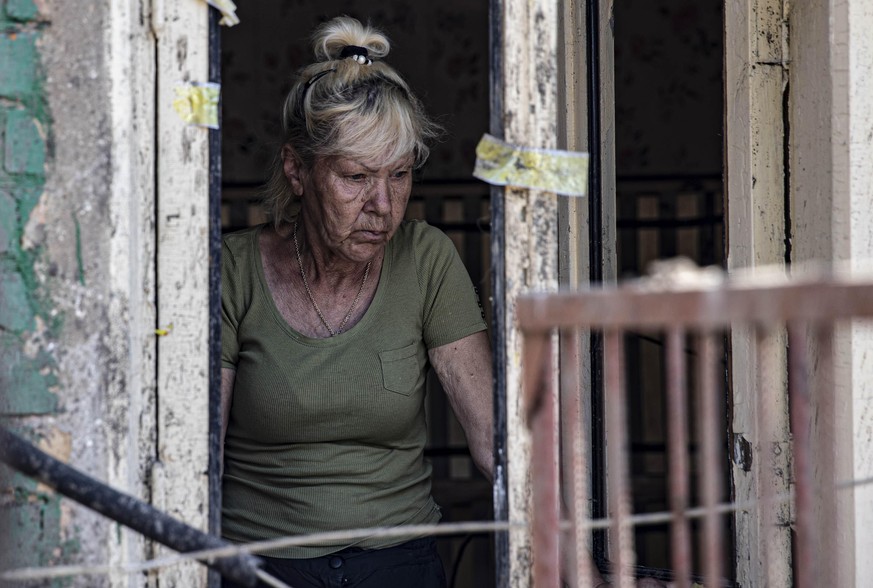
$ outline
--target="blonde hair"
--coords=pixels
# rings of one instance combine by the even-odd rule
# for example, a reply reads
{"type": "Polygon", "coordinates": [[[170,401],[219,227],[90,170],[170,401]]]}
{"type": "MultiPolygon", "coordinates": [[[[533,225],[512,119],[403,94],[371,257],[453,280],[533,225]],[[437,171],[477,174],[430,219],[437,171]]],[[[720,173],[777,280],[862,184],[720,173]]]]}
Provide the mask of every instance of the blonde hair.
{"type": "MultiPolygon", "coordinates": [[[[290,144],[303,165],[310,168],[318,157],[342,156],[394,162],[412,154],[415,168],[423,165],[429,154],[429,144],[443,132],[426,114],[420,102],[403,79],[393,68],[381,61],[390,51],[390,42],[382,32],[347,16],[339,16],[321,25],[313,32],[312,41],[316,62],[301,69],[292,88],[286,97],[282,112],[283,144],[290,144]],[[348,46],[364,48],[371,63],[361,63],[352,58],[340,56],[348,46]]],[[[277,226],[291,217],[296,202],[284,175],[281,147],[274,160],[264,199],[268,213],[277,226]]]]}

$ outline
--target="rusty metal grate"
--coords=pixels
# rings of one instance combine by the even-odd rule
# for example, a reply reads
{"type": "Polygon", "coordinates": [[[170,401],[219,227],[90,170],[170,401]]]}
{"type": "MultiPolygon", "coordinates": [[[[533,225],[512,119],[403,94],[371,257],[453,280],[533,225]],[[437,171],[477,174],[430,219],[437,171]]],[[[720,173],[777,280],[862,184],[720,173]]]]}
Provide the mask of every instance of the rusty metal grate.
{"type": "Polygon", "coordinates": [[[759,553],[764,553],[761,586],[783,569],[767,556],[769,532],[793,513],[794,541],[793,586],[819,586],[817,575],[834,546],[820,539],[832,536],[822,525],[835,524],[827,514],[835,509],[833,466],[829,461],[834,449],[833,335],[836,321],[873,316],[873,282],[859,282],[826,275],[802,279],[728,281],[707,271],[682,284],[655,278],[619,287],[571,293],[529,295],[518,299],[518,323],[524,339],[524,399],[532,441],[534,585],[556,587],[563,581],[574,586],[592,586],[592,560],[586,554],[592,529],[607,528],[614,582],[623,588],[634,586],[634,526],[670,522],[673,582],[678,586],[689,586],[693,578],[711,587],[724,585],[725,516],[738,510],[752,510],[761,522],[759,553]],[[626,392],[623,380],[623,333],[643,329],[657,330],[666,334],[667,371],[669,512],[654,515],[631,513],[626,392]],[[758,481],[755,499],[745,504],[730,503],[721,496],[727,453],[719,438],[724,422],[717,389],[718,341],[725,329],[748,326],[758,342],[759,392],[755,396],[758,438],[762,440],[751,459],[758,481]],[[581,364],[564,362],[559,376],[553,368],[556,353],[575,356],[584,331],[602,331],[604,338],[604,385],[607,455],[608,519],[592,520],[588,513],[589,481],[585,475],[591,463],[590,437],[582,410],[581,364]],[[787,400],[793,446],[792,457],[793,494],[781,495],[773,478],[786,461],[772,452],[759,450],[773,435],[781,417],[773,405],[787,400]],[[685,347],[688,338],[696,348],[695,403],[689,397],[685,347]],[[780,332],[787,333],[787,365],[773,365],[764,350],[779,343],[780,332]],[[688,446],[694,436],[698,445],[697,501],[693,504],[688,446]],[[776,370],[787,370],[787,393],[764,385],[776,370]],[[698,545],[692,545],[692,520],[702,518],[702,535],[698,545]],[[692,574],[695,553],[702,566],[702,579],[692,574]]]}

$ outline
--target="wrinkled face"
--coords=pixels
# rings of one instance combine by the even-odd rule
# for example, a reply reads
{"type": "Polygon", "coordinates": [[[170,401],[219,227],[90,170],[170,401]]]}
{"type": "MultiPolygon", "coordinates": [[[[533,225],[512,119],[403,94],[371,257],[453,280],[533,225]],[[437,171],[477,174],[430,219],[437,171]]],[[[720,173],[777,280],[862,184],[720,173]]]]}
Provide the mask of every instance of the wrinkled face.
{"type": "Polygon", "coordinates": [[[307,222],[307,229],[316,231],[313,243],[327,248],[332,254],[353,262],[369,261],[385,247],[404,217],[411,189],[413,157],[410,155],[402,159],[389,162],[376,159],[359,159],[344,157],[317,158],[311,170],[302,172],[302,204],[307,222]]]}

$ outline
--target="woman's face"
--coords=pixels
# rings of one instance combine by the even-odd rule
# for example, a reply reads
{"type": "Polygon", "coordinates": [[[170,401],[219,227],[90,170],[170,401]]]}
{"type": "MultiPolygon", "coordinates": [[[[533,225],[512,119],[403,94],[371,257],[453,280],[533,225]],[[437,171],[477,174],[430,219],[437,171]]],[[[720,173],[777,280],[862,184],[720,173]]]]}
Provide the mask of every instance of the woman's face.
{"type": "Polygon", "coordinates": [[[344,157],[331,157],[317,158],[312,168],[301,172],[302,202],[307,230],[317,233],[308,237],[310,244],[325,247],[333,254],[349,261],[358,262],[369,261],[383,249],[398,227],[404,216],[411,190],[413,156],[390,162],[377,159],[360,159],[344,157]]]}

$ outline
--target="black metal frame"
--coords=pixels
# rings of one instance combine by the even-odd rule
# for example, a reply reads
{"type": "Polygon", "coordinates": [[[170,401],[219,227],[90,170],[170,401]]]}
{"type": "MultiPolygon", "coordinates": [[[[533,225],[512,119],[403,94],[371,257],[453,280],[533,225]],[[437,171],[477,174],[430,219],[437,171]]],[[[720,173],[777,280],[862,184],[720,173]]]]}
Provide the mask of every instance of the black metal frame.
{"type": "MultiPolygon", "coordinates": [[[[209,435],[208,488],[209,502],[208,525],[209,534],[220,536],[221,506],[221,409],[221,326],[220,315],[221,293],[221,177],[221,99],[219,95],[219,129],[210,129],[208,138],[209,148],[209,279],[209,364],[209,435]]],[[[221,42],[219,21],[222,16],[217,9],[209,7],[208,43],[209,82],[221,84],[221,42]]],[[[221,581],[219,574],[211,570],[208,576],[208,587],[218,588],[221,581]]]]}
{"type": "MultiPolygon", "coordinates": [[[[588,130],[589,174],[588,199],[589,209],[589,282],[593,284],[603,282],[603,250],[602,245],[603,225],[602,202],[601,111],[600,30],[600,0],[586,0],[586,53],[588,110],[587,114],[588,130]]],[[[592,472],[605,472],[605,448],[602,441],[605,437],[603,379],[603,338],[601,333],[593,332],[590,337],[591,445],[592,472]]],[[[607,516],[605,476],[592,475],[592,516],[598,518],[607,516]]],[[[593,533],[593,556],[598,566],[604,566],[608,561],[606,530],[598,530],[593,533]]]]}
{"type": "MultiPolygon", "coordinates": [[[[509,515],[506,443],[507,436],[506,365],[506,320],[505,279],[504,190],[494,185],[491,189],[491,254],[493,334],[494,420],[494,483],[493,497],[495,521],[508,521],[509,515]]],[[[503,137],[503,58],[502,47],[503,27],[502,18],[504,5],[502,0],[489,0],[490,94],[491,103],[490,116],[490,133],[498,137],[503,137]]],[[[507,532],[497,532],[495,536],[495,577],[497,586],[509,586],[509,537],[507,532]]]]}

